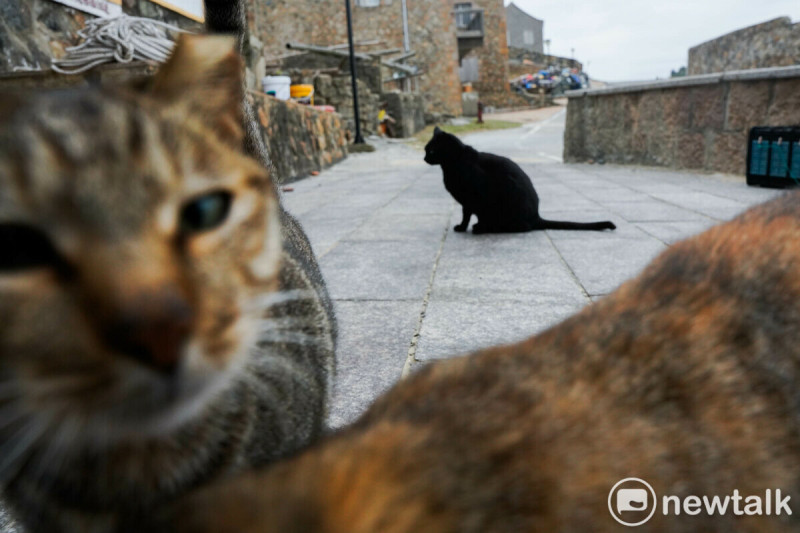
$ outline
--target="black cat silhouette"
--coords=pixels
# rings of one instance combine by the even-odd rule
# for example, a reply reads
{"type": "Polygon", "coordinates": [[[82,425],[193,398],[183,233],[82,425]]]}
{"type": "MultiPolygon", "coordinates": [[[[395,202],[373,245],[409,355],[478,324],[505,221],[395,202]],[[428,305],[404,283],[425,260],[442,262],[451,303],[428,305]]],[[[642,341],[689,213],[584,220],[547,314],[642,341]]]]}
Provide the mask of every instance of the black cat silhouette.
{"type": "Polygon", "coordinates": [[[539,214],[539,198],[528,175],[515,163],[508,158],[478,151],[462,142],[455,136],[436,127],[433,136],[426,146],[425,162],[432,165],[441,165],[446,189],[463,207],[463,220],[453,229],[458,232],[466,231],[472,214],[476,214],[478,221],[473,227],[473,233],[523,232],[547,229],[582,230],[612,230],[617,227],[610,221],[582,223],[578,222],[545,220],[539,214]]]}

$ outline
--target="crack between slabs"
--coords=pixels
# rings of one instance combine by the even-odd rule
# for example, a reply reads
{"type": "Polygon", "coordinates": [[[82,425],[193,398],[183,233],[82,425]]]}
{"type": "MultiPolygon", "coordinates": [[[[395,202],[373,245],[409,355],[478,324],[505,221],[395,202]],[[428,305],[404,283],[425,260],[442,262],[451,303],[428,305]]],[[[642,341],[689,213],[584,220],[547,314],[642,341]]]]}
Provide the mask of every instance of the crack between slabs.
{"type": "Polygon", "coordinates": [[[419,362],[416,358],[416,352],[422,326],[425,316],[433,286],[434,280],[452,219],[452,214],[455,208],[455,201],[451,206],[437,253],[435,257],[427,288],[422,303],[416,327],[409,346],[407,357],[402,370],[400,379],[406,378],[410,373],[414,365],[419,362]]]}

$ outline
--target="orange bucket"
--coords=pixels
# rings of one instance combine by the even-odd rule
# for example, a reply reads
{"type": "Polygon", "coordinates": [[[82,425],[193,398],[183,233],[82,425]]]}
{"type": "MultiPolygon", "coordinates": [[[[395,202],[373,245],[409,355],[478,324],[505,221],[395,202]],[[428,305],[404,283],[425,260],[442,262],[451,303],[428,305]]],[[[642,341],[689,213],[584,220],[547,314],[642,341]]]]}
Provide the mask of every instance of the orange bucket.
{"type": "Polygon", "coordinates": [[[307,84],[298,84],[290,86],[290,97],[302,103],[309,103],[313,106],[313,99],[314,89],[313,85],[307,84]]]}

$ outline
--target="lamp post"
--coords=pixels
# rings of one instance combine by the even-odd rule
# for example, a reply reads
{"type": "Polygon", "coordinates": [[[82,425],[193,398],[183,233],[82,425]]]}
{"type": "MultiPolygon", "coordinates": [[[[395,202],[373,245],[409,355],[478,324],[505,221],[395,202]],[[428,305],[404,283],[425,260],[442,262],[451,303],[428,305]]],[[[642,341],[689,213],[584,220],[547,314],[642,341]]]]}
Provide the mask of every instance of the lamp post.
{"type": "Polygon", "coordinates": [[[356,69],[354,50],[352,19],[350,0],[345,0],[347,22],[348,38],[349,54],[354,111],[355,129],[355,135],[354,144],[363,144],[364,140],[361,133],[358,100],[356,69]]]}

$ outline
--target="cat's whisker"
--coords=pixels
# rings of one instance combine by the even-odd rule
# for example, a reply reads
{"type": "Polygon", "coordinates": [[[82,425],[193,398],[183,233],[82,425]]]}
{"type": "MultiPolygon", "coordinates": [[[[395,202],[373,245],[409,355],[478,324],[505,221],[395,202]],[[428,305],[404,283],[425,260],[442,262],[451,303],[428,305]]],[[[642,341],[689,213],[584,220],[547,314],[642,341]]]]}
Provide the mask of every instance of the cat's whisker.
{"type": "Polygon", "coordinates": [[[58,420],[51,429],[51,436],[33,471],[33,475],[38,479],[43,481],[45,485],[50,486],[57,479],[67,460],[67,455],[65,451],[71,449],[79,432],[80,425],[73,422],[66,418],[60,418],[56,417],[53,419],[58,420]]]}
{"type": "Polygon", "coordinates": [[[296,330],[298,326],[302,326],[305,321],[292,317],[280,317],[276,318],[266,318],[257,320],[257,325],[260,331],[277,331],[296,330]]]}
{"type": "Polygon", "coordinates": [[[15,401],[11,402],[6,402],[0,403],[0,432],[27,416],[27,414],[23,410],[19,409],[20,403],[19,401],[15,401]]]}
{"type": "Polygon", "coordinates": [[[296,331],[290,331],[273,329],[269,330],[260,331],[257,336],[257,342],[260,344],[264,343],[273,344],[295,344],[307,346],[317,346],[326,344],[324,340],[312,335],[296,331]]]}
{"type": "Polygon", "coordinates": [[[293,290],[275,292],[263,295],[256,296],[250,299],[245,308],[246,311],[253,311],[269,309],[274,306],[290,302],[315,299],[317,295],[314,291],[308,290],[295,289],[293,290]]]}
{"type": "Polygon", "coordinates": [[[29,395],[35,397],[50,397],[62,395],[66,395],[78,393],[96,384],[96,381],[80,376],[65,376],[67,377],[50,378],[43,380],[38,380],[27,387],[29,395]]]}
{"type": "Polygon", "coordinates": [[[42,436],[47,431],[48,425],[34,418],[32,418],[8,438],[4,444],[0,445],[0,481],[4,482],[15,475],[31,451],[33,446],[42,436]]]}
{"type": "Polygon", "coordinates": [[[0,383],[0,404],[5,400],[17,399],[21,396],[20,392],[20,388],[18,384],[10,381],[6,383],[0,383]]]}

